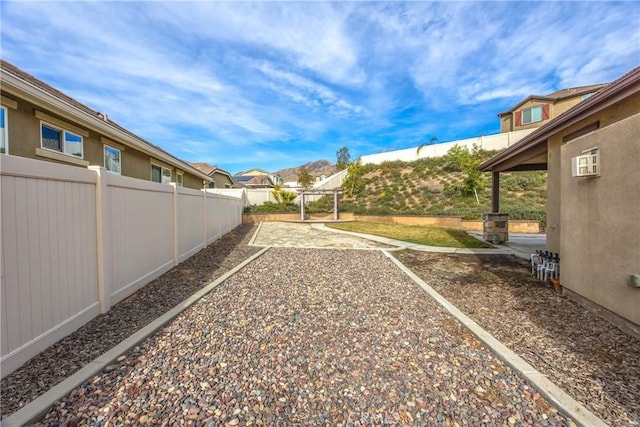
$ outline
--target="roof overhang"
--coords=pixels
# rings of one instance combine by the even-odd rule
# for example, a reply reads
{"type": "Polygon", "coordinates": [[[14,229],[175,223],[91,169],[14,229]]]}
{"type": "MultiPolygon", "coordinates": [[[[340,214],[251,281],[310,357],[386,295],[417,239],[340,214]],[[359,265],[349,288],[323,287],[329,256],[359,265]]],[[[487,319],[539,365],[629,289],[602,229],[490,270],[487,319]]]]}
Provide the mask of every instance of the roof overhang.
{"type": "Polygon", "coordinates": [[[2,74],[2,91],[48,109],[54,112],[63,118],[82,125],[108,138],[120,141],[142,152],[192,174],[208,182],[212,179],[187,163],[160,150],[154,148],[132,134],[123,131],[113,126],[108,122],[90,114],[64,100],[57,97],[3,69],[2,74]]]}
{"type": "Polygon", "coordinates": [[[537,129],[509,148],[478,166],[481,171],[487,171],[502,172],[518,170],[542,170],[546,169],[547,142],[549,138],[561,131],[588,118],[601,111],[608,108],[640,91],[640,68],[639,66],[595,94],[537,129]],[[539,169],[526,169],[533,167],[528,165],[538,165],[539,169]],[[540,157],[544,155],[544,163],[540,157]]]}

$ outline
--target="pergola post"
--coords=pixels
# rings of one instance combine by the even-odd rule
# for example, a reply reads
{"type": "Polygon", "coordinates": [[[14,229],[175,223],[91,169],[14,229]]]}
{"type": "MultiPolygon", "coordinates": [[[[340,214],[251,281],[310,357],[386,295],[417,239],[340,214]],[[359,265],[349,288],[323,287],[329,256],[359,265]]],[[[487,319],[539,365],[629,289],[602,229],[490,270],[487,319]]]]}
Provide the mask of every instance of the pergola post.
{"type": "Polygon", "coordinates": [[[304,221],[305,219],[305,202],[304,197],[305,195],[303,191],[301,194],[301,204],[300,202],[301,210],[301,221],[304,221]]]}
{"type": "Polygon", "coordinates": [[[335,191],[334,194],[334,220],[338,221],[338,191],[335,191]]]}

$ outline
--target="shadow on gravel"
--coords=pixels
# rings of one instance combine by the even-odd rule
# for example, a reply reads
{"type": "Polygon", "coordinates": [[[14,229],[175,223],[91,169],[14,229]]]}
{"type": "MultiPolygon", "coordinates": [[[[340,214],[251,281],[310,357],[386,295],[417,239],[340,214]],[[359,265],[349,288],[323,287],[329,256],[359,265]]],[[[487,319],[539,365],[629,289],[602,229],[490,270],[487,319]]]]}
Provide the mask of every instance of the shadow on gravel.
{"type": "Polygon", "coordinates": [[[110,311],[96,317],[73,333],[51,346],[1,381],[1,403],[0,412],[4,418],[59,383],[91,361],[172,308],[197,291],[261,249],[247,246],[255,229],[255,225],[247,224],[238,227],[201,251],[156,279],[113,307],[110,311]]]}
{"type": "Polygon", "coordinates": [[[431,286],[485,329],[608,423],[619,426],[636,425],[640,420],[640,340],[628,335],[607,321],[568,298],[557,294],[551,285],[540,282],[531,275],[528,261],[510,255],[472,255],[427,253],[407,250],[393,253],[395,257],[431,286]]]}

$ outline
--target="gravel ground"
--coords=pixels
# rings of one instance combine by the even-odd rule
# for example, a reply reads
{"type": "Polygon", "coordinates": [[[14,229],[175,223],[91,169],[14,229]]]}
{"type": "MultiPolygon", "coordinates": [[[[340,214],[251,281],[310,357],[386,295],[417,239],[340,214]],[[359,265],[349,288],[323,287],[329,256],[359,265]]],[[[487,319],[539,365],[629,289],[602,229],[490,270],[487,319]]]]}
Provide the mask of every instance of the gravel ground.
{"type": "Polygon", "coordinates": [[[94,376],[55,405],[41,422],[48,425],[225,425],[452,425],[573,425],[523,380],[498,360],[463,327],[378,251],[273,248],[229,279],[100,374],[94,376]]]}
{"type": "Polygon", "coordinates": [[[394,252],[395,257],[485,329],[611,426],[640,426],[640,340],[630,336],[568,298],[556,294],[552,286],[539,283],[528,272],[528,262],[514,257],[495,255],[491,256],[449,255],[410,251],[394,252]]]}
{"type": "Polygon", "coordinates": [[[256,227],[251,225],[242,225],[168,272],[113,307],[109,312],[97,317],[73,333],[47,349],[1,381],[0,412],[3,417],[14,412],[69,376],[94,359],[175,306],[192,294],[234,267],[260,249],[246,246],[256,227]]]}

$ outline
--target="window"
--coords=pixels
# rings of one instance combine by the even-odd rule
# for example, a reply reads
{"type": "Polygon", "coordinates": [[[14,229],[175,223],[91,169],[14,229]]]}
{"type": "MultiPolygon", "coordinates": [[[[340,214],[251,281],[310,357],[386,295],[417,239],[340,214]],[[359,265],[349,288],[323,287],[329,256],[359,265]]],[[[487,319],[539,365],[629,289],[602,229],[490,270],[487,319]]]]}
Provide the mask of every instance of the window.
{"type": "Polygon", "coordinates": [[[534,123],[535,122],[542,121],[542,106],[536,106],[531,108],[522,110],[522,124],[534,123]]]}
{"type": "Polygon", "coordinates": [[[60,152],[69,155],[81,158],[83,158],[83,137],[71,132],[42,122],[41,127],[41,140],[42,148],[60,152]]]}
{"type": "Polygon", "coordinates": [[[231,185],[226,183],[225,184],[225,189],[230,189],[231,187],[231,185]]]}
{"type": "Polygon", "coordinates": [[[4,107],[0,107],[0,154],[8,154],[8,139],[7,118],[7,109],[4,107]]]}
{"type": "Polygon", "coordinates": [[[154,164],[151,164],[151,181],[162,183],[167,183],[171,182],[171,170],[154,164]]]}
{"type": "Polygon", "coordinates": [[[120,150],[104,144],[104,167],[109,171],[119,174],[121,174],[121,152],[120,150]]]}
{"type": "Polygon", "coordinates": [[[183,173],[176,172],[176,182],[177,186],[183,186],[183,173]]]}

